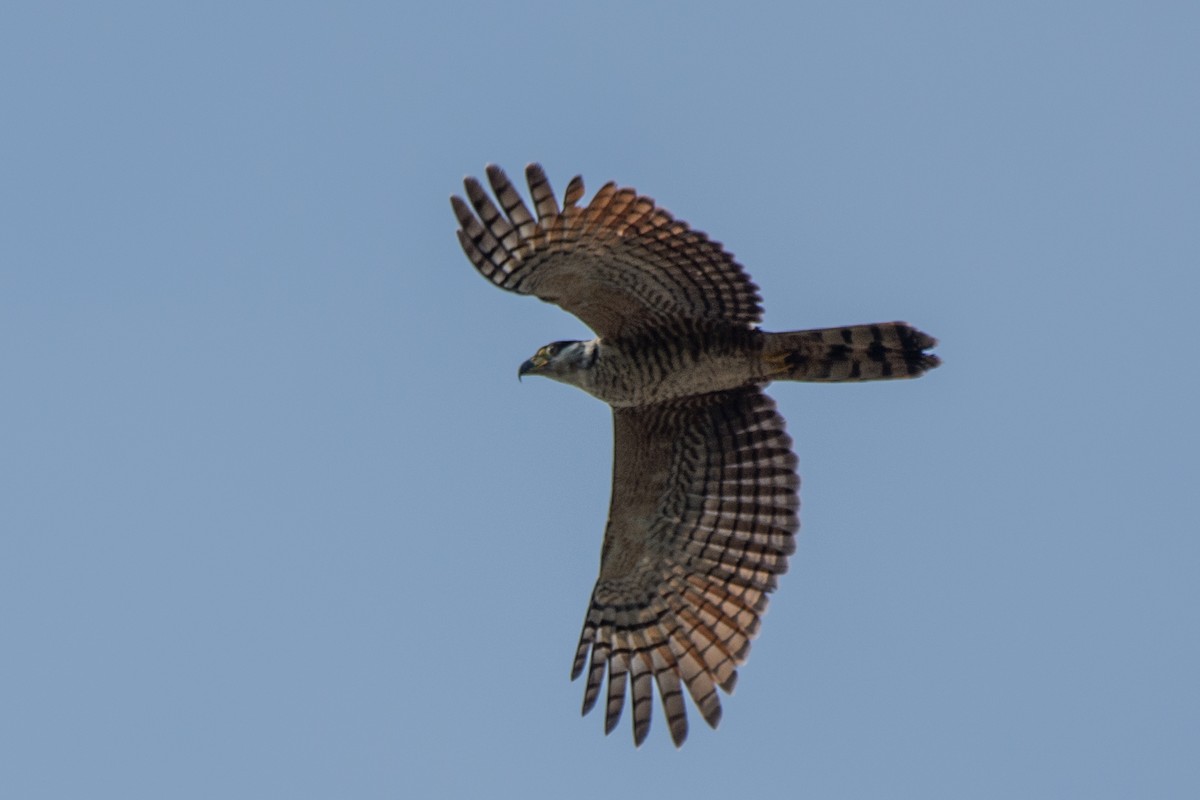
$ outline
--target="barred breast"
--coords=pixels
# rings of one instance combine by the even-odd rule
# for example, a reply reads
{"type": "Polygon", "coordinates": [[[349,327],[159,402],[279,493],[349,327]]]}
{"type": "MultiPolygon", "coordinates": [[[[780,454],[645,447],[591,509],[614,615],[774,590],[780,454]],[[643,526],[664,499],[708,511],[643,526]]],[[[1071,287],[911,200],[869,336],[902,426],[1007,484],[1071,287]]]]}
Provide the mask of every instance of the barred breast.
{"type": "Polygon", "coordinates": [[[633,337],[601,341],[599,354],[584,389],[614,407],[630,407],[738,388],[761,382],[760,355],[763,348],[763,334],[757,330],[745,328],[714,329],[706,328],[686,331],[652,331],[633,337]]]}

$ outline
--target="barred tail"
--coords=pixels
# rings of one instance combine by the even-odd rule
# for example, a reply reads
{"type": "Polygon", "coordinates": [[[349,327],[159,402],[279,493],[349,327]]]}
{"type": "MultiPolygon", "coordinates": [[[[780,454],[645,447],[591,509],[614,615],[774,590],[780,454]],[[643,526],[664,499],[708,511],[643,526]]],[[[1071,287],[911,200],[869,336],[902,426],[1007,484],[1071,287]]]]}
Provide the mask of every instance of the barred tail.
{"type": "Polygon", "coordinates": [[[822,382],[859,381],[916,377],[941,364],[938,356],[924,352],[937,344],[935,339],[903,322],[894,322],[767,334],[763,355],[768,379],[822,382]]]}

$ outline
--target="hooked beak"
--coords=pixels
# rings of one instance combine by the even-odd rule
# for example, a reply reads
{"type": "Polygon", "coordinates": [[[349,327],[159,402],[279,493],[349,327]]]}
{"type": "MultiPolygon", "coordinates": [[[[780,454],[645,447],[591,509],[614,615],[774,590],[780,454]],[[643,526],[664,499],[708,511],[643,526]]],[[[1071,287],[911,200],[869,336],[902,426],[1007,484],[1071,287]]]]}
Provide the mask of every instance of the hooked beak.
{"type": "Polygon", "coordinates": [[[535,355],[533,358],[527,360],[520,365],[518,372],[519,381],[524,375],[537,372],[549,362],[546,358],[535,355]]]}

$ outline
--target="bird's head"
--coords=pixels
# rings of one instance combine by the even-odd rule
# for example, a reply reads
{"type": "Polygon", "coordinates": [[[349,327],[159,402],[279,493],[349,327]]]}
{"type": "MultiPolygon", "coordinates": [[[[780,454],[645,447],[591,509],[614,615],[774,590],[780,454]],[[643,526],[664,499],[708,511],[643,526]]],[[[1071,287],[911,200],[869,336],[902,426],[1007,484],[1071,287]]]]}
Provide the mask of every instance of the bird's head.
{"type": "Polygon", "coordinates": [[[559,341],[543,346],[529,359],[520,366],[518,373],[519,378],[525,375],[539,375],[577,386],[581,385],[583,376],[595,362],[598,355],[597,342],[593,341],[559,341]]]}

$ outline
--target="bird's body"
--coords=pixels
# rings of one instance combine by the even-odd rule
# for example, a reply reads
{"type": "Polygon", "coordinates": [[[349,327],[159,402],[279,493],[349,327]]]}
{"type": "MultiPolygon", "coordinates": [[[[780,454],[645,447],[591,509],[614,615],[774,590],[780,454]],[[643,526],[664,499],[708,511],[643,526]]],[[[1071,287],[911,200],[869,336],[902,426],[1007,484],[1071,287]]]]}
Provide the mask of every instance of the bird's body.
{"type": "Polygon", "coordinates": [[[582,351],[580,367],[560,372],[544,371],[545,375],[576,386],[615,408],[642,406],[707,392],[744,386],[755,380],[761,355],[763,338],[761,333],[744,327],[720,329],[710,325],[707,331],[697,326],[689,331],[669,331],[567,344],[579,346],[582,351]]]}
{"type": "Polygon", "coordinates": [[[679,746],[687,734],[684,691],[714,728],[722,714],[716,688],[731,691],[771,592],[795,548],[799,478],[784,421],[762,389],[773,380],[832,382],[914,377],[938,365],[932,338],[901,322],[775,333],[760,330],[761,307],[757,287],[723,248],[632,190],[606,185],[582,208],[583,182],[577,177],[568,184],[561,210],[539,165],[526,169],[536,219],[499,167],[487,168],[498,207],[474,178],[464,182],[469,203],[452,197],[463,250],[482,275],[500,287],[558,304],[580,318],[599,335],[593,340],[551,343],[521,365],[519,373],[542,375],[583,389],[613,407],[614,431],[613,488],[599,571],[571,674],[587,674],[583,712],[595,705],[607,671],[606,733],[614,728],[630,692],[636,744],[649,732],[652,683],[657,685],[673,740],[679,746]]]}
{"type": "Polygon", "coordinates": [[[635,336],[577,342],[561,342],[554,345],[579,345],[579,360],[562,359],[568,370],[544,370],[541,374],[574,385],[614,407],[643,406],[715,391],[763,385],[775,380],[797,380],[817,382],[858,381],[889,377],[909,377],[930,368],[935,358],[924,353],[934,340],[900,322],[780,333],[772,333],[742,326],[696,325],[635,336]]]}

